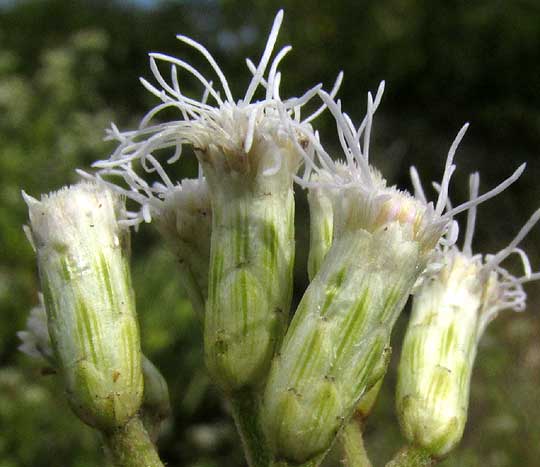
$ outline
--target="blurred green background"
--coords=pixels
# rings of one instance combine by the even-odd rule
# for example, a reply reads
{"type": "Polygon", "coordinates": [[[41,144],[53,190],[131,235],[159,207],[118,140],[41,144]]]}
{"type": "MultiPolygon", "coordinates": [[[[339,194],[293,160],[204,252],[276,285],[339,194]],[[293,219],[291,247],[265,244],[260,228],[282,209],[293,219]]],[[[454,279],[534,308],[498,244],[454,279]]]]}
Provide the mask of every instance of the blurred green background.
{"type": "MultiPolygon", "coordinates": [[[[43,366],[18,352],[15,331],[23,329],[28,311],[37,301],[38,284],[34,256],[21,230],[27,213],[19,191],[23,189],[35,196],[76,180],[74,168],[88,168],[93,160],[107,156],[113,146],[102,141],[103,130],[114,120],[120,128],[130,128],[155,101],[138,83],[138,75],[150,78],[146,52],[161,51],[186,58],[205,69],[198,56],[174,39],[176,33],[186,34],[209,46],[239,97],[249,79],[243,57],[258,58],[277,8],[285,7],[286,15],[278,45],[293,44],[294,50],[283,64],[282,96],[298,94],[319,81],[329,87],[340,68],[346,72],[341,94],[345,108],[356,121],[364,114],[366,91],[375,90],[380,79],[387,79],[387,91],[375,121],[372,159],[390,181],[408,188],[408,165],[416,164],[425,180],[440,180],[445,154],[457,130],[467,120],[472,125],[457,155],[458,168],[452,190],[453,201],[465,200],[468,172],[481,170],[483,191],[508,175],[521,161],[528,161],[528,171],[514,187],[480,209],[475,251],[492,252],[504,247],[540,202],[540,4],[537,0],[489,1],[398,0],[268,1],[209,0],[108,2],[87,0],[1,1],[0,7],[0,467],[29,466],[103,466],[103,455],[98,437],[71,414],[55,376],[43,374],[43,366]]],[[[145,224],[133,241],[133,271],[145,353],[157,364],[169,382],[175,416],[165,425],[159,451],[169,466],[204,467],[245,465],[233,425],[217,391],[209,384],[202,359],[200,327],[180,287],[173,259],[150,226],[145,224]]],[[[463,441],[443,466],[540,466],[540,285],[530,284],[528,312],[519,315],[506,311],[491,325],[481,343],[472,386],[469,420],[463,441]]],[[[366,441],[376,466],[389,459],[402,442],[394,413],[395,366],[408,311],[395,329],[393,364],[367,428],[366,441]]],[[[304,194],[298,191],[296,301],[306,286],[307,215],[304,194]]],[[[534,266],[540,268],[540,226],[523,242],[534,266]]],[[[332,122],[326,117],[318,122],[325,134],[331,134],[332,122]]],[[[184,174],[193,175],[195,163],[186,161],[184,174]]]]}

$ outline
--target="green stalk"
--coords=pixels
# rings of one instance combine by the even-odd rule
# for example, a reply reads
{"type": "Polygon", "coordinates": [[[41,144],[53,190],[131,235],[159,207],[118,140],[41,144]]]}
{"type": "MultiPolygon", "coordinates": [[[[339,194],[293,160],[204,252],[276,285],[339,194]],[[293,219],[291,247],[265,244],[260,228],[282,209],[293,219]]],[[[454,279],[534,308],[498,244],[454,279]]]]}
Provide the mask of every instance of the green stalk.
{"type": "Polygon", "coordinates": [[[259,421],[259,402],[255,393],[250,390],[244,390],[236,393],[229,398],[231,405],[234,420],[239,434],[241,438],[246,458],[250,467],[269,467],[271,464],[271,454],[268,448],[266,440],[259,421]]]}
{"type": "Polygon", "coordinates": [[[372,467],[369,457],[364,445],[361,423],[353,417],[345,426],[342,432],[339,440],[344,457],[343,461],[346,467],[372,467]]]}
{"type": "Polygon", "coordinates": [[[163,467],[163,463],[160,460],[156,451],[155,447],[143,426],[141,421],[137,416],[133,418],[123,427],[104,435],[106,447],[111,457],[112,463],[115,467],[163,467]]]}
{"type": "Polygon", "coordinates": [[[322,461],[324,457],[324,455],[320,456],[315,459],[302,464],[292,464],[285,461],[276,461],[272,463],[270,467],[318,467],[322,461]]]}
{"type": "Polygon", "coordinates": [[[386,466],[387,467],[428,467],[433,466],[438,462],[426,450],[412,445],[409,445],[402,448],[386,466]]]}

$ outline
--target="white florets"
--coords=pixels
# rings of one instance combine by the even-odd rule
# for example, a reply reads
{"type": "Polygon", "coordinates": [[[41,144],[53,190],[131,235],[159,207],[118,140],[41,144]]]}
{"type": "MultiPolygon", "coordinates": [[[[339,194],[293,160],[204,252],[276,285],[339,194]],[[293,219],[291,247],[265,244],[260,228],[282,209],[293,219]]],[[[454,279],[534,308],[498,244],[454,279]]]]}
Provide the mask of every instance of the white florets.
{"type": "Polygon", "coordinates": [[[92,175],[80,170],[78,172],[83,178],[94,180],[134,202],[141,207],[136,212],[128,209],[124,210],[124,218],[119,221],[120,225],[137,227],[143,222],[150,223],[153,217],[171,217],[173,211],[177,212],[189,202],[205,205],[210,203],[208,196],[208,188],[204,177],[200,171],[197,179],[185,179],[181,182],[173,183],[159,162],[151,155],[147,155],[145,168],[148,173],[157,173],[160,180],[150,184],[134,170],[131,163],[126,164],[113,169],[106,169],[105,174],[99,173],[92,175]],[[122,179],[127,187],[127,189],[114,182],[103,176],[117,176],[122,179]]]}
{"type": "Polygon", "coordinates": [[[180,238],[192,238],[194,242],[200,242],[209,241],[211,224],[212,212],[208,186],[203,176],[197,179],[185,179],[171,190],[163,191],[162,201],[153,200],[151,214],[158,220],[158,228],[171,239],[180,238]]]}
{"type": "MultiPolygon", "coordinates": [[[[84,177],[97,179],[108,184],[142,206],[139,212],[130,212],[127,223],[133,225],[150,221],[153,213],[151,207],[156,204],[155,199],[163,199],[164,190],[174,190],[176,186],[167,175],[155,153],[162,150],[171,151],[167,160],[168,165],[177,162],[181,156],[183,146],[187,144],[197,151],[203,152],[210,147],[219,149],[224,158],[248,159],[256,139],[273,139],[279,147],[284,140],[292,149],[299,144],[297,128],[302,128],[307,132],[311,131],[310,122],[324,110],[324,104],[306,118],[301,117],[302,107],[314,97],[321,86],[315,86],[300,97],[282,100],[279,92],[281,74],[278,70],[279,64],[290,50],[290,46],[284,47],[271,59],[283,17],[283,11],[279,11],[275,19],[258,66],[248,59],[247,65],[252,77],[243,98],[235,101],[224,73],[207,49],[196,41],[181,35],[177,38],[200,53],[211,67],[220,85],[215,88],[213,82],[186,61],[158,53],[150,53],[150,67],[157,84],[153,84],[141,78],[143,86],[162,102],[147,113],[136,130],[122,132],[113,124],[107,134],[107,139],[117,141],[119,145],[108,160],[98,161],[93,165],[99,170],[95,176],[80,172],[84,177]],[[185,71],[203,87],[203,95],[199,101],[183,94],[178,76],[180,70],[185,71]],[[139,162],[146,173],[157,172],[163,184],[157,188],[147,183],[137,173],[135,162],[139,162]],[[165,123],[154,123],[155,119],[163,110],[174,109],[179,112],[178,120],[165,123]],[[114,183],[105,181],[111,177],[121,177],[129,188],[116,187],[114,183]],[[168,80],[161,71],[165,65],[171,69],[168,80]],[[291,145],[290,138],[295,140],[291,145]]],[[[275,154],[273,161],[266,161],[262,175],[272,175],[281,168],[283,154],[275,154]]],[[[340,72],[331,94],[335,95],[343,79],[340,72]]],[[[293,163],[293,171],[298,170],[298,163],[293,163]]]]}
{"type": "Polygon", "coordinates": [[[92,238],[94,245],[109,245],[112,240],[116,246],[120,244],[120,237],[123,233],[117,219],[124,217],[123,203],[120,196],[107,188],[91,182],[81,182],[41,196],[40,201],[23,192],[23,197],[29,208],[30,227],[25,230],[32,245],[38,251],[43,247],[48,248],[63,244],[77,244],[80,238],[85,237],[92,238]]]}
{"type": "MultiPolygon", "coordinates": [[[[468,210],[466,227],[462,249],[455,245],[442,245],[438,250],[434,259],[434,266],[431,272],[426,274],[426,280],[446,281],[455,267],[456,262],[462,263],[468,270],[469,279],[473,279],[476,286],[476,293],[480,295],[482,304],[478,321],[477,338],[479,339],[486,327],[497,315],[500,310],[507,309],[522,312],[525,308],[527,296],[522,284],[527,282],[540,279],[540,272],[533,273],[527,254],[517,246],[538,222],[540,218],[540,209],[534,212],[515,237],[508,245],[496,254],[473,254],[472,247],[476,221],[477,203],[471,205],[468,210]],[[523,269],[523,275],[515,276],[501,265],[511,254],[517,254],[521,261],[523,269]]],[[[470,191],[470,200],[478,200],[485,196],[478,196],[480,179],[478,172],[470,175],[469,185],[470,191]]],[[[495,194],[499,193],[518,177],[507,180],[493,191],[498,190],[495,194]],[[499,189],[504,183],[505,187],[499,189]]],[[[417,173],[412,177],[418,187],[417,173]]]]}
{"type": "MultiPolygon", "coordinates": [[[[358,127],[354,125],[350,117],[342,111],[340,101],[334,101],[333,97],[320,90],[319,95],[332,114],[336,122],[337,132],[345,160],[335,162],[321,144],[317,133],[309,133],[305,135],[310,141],[315,153],[315,158],[305,151],[306,169],[302,178],[297,177],[297,183],[311,190],[322,183],[334,189],[336,205],[336,225],[339,230],[340,212],[348,213],[355,209],[360,213],[365,228],[378,228],[394,220],[412,227],[412,235],[429,249],[433,247],[447,227],[448,221],[441,216],[445,193],[441,193],[436,206],[387,184],[379,172],[370,165],[369,152],[373,116],[381,101],[385,85],[384,81],[379,85],[375,98],[368,92],[366,115],[358,127]],[[315,161],[310,164],[311,159],[315,161]]],[[[453,157],[458,144],[466,129],[466,125],[460,132],[449,153],[443,178],[443,186],[447,187],[452,173],[455,167],[452,163],[453,157]]],[[[351,216],[348,214],[342,214],[343,219],[351,216]]]]}
{"type": "Polygon", "coordinates": [[[442,248],[452,245],[457,238],[458,232],[457,224],[452,218],[457,214],[472,208],[501,192],[518,178],[526,167],[524,163],[509,178],[493,189],[482,195],[477,194],[467,202],[455,207],[450,206],[448,197],[449,185],[456,167],[453,162],[457,148],[469,125],[464,125],[458,133],[449,150],[446,161],[441,183],[435,185],[438,190],[438,197],[434,203],[427,200],[416,169],[412,168],[411,173],[415,191],[414,196],[393,186],[387,186],[386,182],[379,172],[372,167],[369,160],[369,147],[374,114],[380,103],[386,84],[382,81],[374,97],[368,92],[366,115],[358,127],[354,125],[350,117],[341,110],[341,102],[323,91],[318,91],[319,95],[335,119],[339,139],[345,158],[344,162],[334,161],[321,144],[317,133],[306,132],[305,136],[311,143],[315,156],[304,151],[305,165],[306,169],[302,178],[297,177],[297,182],[308,189],[323,185],[333,189],[337,203],[345,204],[342,210],[349,210],[356,203],[363,203],[362,214],[366,225],[380,226],[387,222],[398,221],[403,224],[410,224],[414,237],[430,249],[437,244],[442,248]],[[352,188],[355,196],[344,196],[352,188]]]}

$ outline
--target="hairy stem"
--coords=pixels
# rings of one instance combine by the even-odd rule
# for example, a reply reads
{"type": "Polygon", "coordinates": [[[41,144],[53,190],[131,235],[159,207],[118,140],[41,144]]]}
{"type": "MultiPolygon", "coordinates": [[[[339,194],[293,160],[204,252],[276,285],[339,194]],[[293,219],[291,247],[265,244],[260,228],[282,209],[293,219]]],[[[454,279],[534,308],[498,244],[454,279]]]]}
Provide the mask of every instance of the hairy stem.
{"type": "Polygon", "coordinates": [[[163,467],[163,464],[159,458],[154,445],[150,439],[141,421],[138,417],[134,417],[124,426],[104,435],[105,442],[107,450],[110,455],[112,463],[115,467],[163,467]]]}
{"type": "Polygon", "coordinates": [[[241,438],[246,458],[250,467],[267,467],[271,465],[271,454],[260,423],[259,416],[259,404],[257,395],[252,390],[245,390],[234,393],[230,398],[233,415],[237,429],[241,438]]]}
{"type": "Polygon", "coordinates": [[[402,448],[386,466],[387,467],[428,467],[433,466],[437,463],[435,458],[432,457],[428,452],[421,448],[410,445],[402,448]]]}
{"type": "Polygon", "coordinates": [[[346,467],[371,467],[372,465],[370,461],[364,445],[361,425],[359,421],[354,418],[347,423],[342,431],[340,438],[341,449],[344,457],[343,462],[346,467]]]}
{"type": "Polygon", "coordinates": [[[299,465],[297,464],[292,464],[282,461],[284,462],[273,462],[270,467],[318,467],[322,461],[323,460],[319,457],[316,459],[299,465]]]}

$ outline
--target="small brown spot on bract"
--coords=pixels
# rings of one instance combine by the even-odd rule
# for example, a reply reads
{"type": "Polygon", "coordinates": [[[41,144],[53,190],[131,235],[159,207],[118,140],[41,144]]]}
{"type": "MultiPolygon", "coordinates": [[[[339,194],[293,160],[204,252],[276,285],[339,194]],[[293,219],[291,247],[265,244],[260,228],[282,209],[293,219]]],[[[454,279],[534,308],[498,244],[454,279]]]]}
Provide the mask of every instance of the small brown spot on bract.
{"type": "Polygon", "coordinates": [[[452,370],[447,367],[446,367],[442,365],[438,364],[437,367],[449,373],[450,375],[452,372],[452,370]]]}
{"type": "Polygon", "coordinates": [[[301,393],[294,387],[288,387],[286,391],[294,395],[297,399],[301,399],[303,397],[301,393]]]}
{"type": "Polygon", "coordinates": [[[113,373],[112,378],[113,376],[113,382],[117,382],[117,380],[118,380],[120,376],[120,372],[116,370],[113,373]]]}

